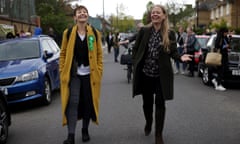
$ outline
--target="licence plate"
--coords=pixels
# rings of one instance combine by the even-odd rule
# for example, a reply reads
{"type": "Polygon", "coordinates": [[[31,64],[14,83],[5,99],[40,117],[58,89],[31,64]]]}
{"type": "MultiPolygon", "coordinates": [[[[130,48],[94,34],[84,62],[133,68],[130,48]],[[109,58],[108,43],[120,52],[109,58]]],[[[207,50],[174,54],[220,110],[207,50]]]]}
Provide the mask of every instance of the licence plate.
{"type": "Polygon", "coordinates": [[[240,76],[240,70],[232,70],[232,75],[236,76],[240,76]]]}
{"type": "Polygon", "coordinates": [[[1,91],[6,95],[8,95],[8,89],[4,87],[0,87],[0,91],[1,91]]]}

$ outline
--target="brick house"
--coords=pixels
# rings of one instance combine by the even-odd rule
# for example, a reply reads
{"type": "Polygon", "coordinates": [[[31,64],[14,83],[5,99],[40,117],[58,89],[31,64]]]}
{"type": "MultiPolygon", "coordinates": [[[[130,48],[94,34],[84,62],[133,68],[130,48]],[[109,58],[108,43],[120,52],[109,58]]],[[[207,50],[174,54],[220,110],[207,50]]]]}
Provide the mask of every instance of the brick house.
{"type": "Polygon", "coordinates": [[[218,23],[224,20],[227,22],[227,26],[234,28],[240,28],[240,19],[239,21],[240,15],[240,9],[239,11],[240,5],[240,1],[238,0],[196,0],[196,13],[197,15],[195,19],[194,20],[195,22],[193,23],[197,26],[202,27],[206,27],[210,25],[212,23],[218,23]]]}

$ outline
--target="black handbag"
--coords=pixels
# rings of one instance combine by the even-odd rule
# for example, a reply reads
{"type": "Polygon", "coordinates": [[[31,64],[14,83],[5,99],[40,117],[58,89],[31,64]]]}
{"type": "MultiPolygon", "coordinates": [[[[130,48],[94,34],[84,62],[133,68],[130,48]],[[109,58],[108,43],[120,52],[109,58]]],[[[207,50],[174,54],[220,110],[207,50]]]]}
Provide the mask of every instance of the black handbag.
{"type": "Polygon", "coordinates": [[[132,55],[128,54],[122,54],[120,58],[120,64],[124,65],[128,64],[132,64],[132,55]]]}

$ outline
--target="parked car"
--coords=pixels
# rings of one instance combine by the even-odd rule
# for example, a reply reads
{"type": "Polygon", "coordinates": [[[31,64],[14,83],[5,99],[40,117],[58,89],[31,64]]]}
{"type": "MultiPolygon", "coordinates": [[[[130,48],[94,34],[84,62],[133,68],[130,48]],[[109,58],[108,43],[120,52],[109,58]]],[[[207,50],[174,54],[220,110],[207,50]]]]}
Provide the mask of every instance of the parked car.
{"type": "Polygon", "coordinates": [[[0,87],[3,87],[8,91],[7,100],[9,104],[32,100],[35,99],[40,99],[45,104],[50,104],[52,99],[51,97],[53,90],[59,89],[60,85],[59,72],[59,60],[60,48],[52,38],[48,36],[42,35],[29,38],[22,38],[9,40],[5,40],[0,42],[0,87]]]}
{"type": "Polygon", "coordinates": [[[8,137],[9,127],[11,124],[11,116],[7,101],[5,96],[5,92],[7,92],[5,88],[1,88],[0,86],[0,144],[6,144],[8,137]]]}
{"type": "Polygon", "coordinates": [[[201,59],[202,51],[206,50],[207,48],[207,43],[210,37],[209,35],[196,35],[197,40],[200,46],[200,49],[197,51],[196,51],[194,55],[195,64],[197,67],[200,59],[201,59]]]}
{"type": "MultiPolygon", "coordinates": [[[[230,49],[228,51],[228,60],[229,58],[228,67],[228,71],[224,73],[224,78],[223,80],[226,84],[226,82],[231,83],[240,83],[240,35],[231,35],[230,45],[230,49]]],[[[200,61],[199,66],[199,74],[202,78],[203,83],[206,84],[210,84],[211,78],[215,75],[217,75],[216,71],[216,67],[212,66],[209,66],[205,64],[205,60],[206,54],[210,51],[212,51],[215,47],[216,34],[211,36],[207,44],[207,50],[201,55],[203,56],[200,61]]]]}

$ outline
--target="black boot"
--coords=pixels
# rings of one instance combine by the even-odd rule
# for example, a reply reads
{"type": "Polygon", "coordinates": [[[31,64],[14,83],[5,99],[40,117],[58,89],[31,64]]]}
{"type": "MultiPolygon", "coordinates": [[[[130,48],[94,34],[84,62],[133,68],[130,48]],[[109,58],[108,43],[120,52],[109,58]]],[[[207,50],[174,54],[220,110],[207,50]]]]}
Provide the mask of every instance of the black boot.
{"type": "Polygon", "coordinates": [[[161,108],[156,108],[155,117],[155,144],[164,144],[163,139],[163,138],[162,134],[164,125],[165,113],[165,108],[159,109],[161,108]]]}
{"type": "Polygon", "coordinates": [[[153,117],[152,116],[152,110],[148,110],[143,108],[145,118],[146,122],[144,129],[145,136],[149,136],[151,132],[152,126],[153,117]]]}
{"type": "Polygon", "coordinates": [[[90,137],[88,131],[88,129],[86,128],[82,128],[82,140],[83,142],[87,142],[90,141],[90,137]]]}
{"type": "Polygon", "coordinates": [[[68,138],[65,140],[64,140],[63,144],[75,144],[75,138],[74,134],[68,134],[68,138]]]}

